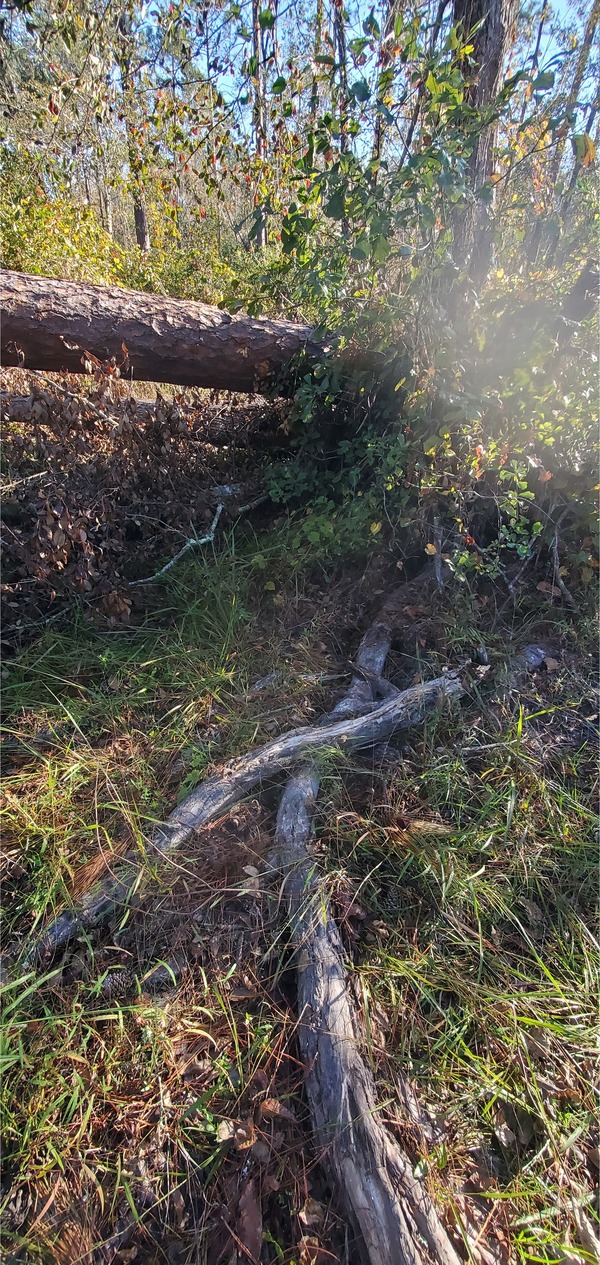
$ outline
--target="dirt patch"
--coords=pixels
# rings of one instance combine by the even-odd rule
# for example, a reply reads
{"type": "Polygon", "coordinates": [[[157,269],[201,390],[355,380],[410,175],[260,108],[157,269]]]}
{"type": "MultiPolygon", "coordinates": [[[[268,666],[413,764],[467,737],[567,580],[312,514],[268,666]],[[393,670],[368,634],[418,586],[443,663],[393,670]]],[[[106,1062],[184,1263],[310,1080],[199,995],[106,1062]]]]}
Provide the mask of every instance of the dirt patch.
{"type": "Polygon", "coordinates": [[[258,494],[264,457],[260,450],[277,439],[280,414],[261,399],[241,399],[224,394],[179,394],[167,400],[158,392],[153,404],[142,402],[121,383],[97,384],[91,390],[78,379],[28,375],[16,369],[2,373],[3,487],[1,527],[3,551],[3,635],[8,650],[74,600],[82,598],[88,614],[112,625],[129,622],[138,606],[147,607],[149,592],[128,588],[128,581],[150,576],[191,537],[207,534],[218,503],[223,503],[224,522],[258,494]]]}

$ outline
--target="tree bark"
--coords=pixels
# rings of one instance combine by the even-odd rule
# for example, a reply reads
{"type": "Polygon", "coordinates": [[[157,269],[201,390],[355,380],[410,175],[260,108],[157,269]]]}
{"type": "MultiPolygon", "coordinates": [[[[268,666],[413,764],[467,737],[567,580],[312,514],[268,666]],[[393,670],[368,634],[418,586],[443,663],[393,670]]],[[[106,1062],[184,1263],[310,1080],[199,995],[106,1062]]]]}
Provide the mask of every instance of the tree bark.
{"type": "MultiPolygon", "coordinates": [[[[473,49],[472,58],[477,66],[477,77],[465,94],[468,104],[479,110],[485,110],[494,100],[502,87],[504,67],[508,51],[514,41],[515,26],[518,13],[518,0],[454,0],[454,24],[461,27],[465,41],[476,24],[481,24],[472,37],[473,49]]],[[[491,208],[482,216],[479,204],[473,197],[469,205],[461,207],[455,223],[453,252],[455,261],[461,269],[468,267],[471,279],[480,284],[487,274],[491,260],[492,244],[489,228],[491,208]]],[[[469,181],[473,194],[490,180],[493,170],[493,151],[497,136],[497,122],[491,122],[481,128],[469,160],[469,181]]]]}
{"type": "MultiPolygon", "coordinates": [[[[260,24],[260,7],[259,0],[252,0],[253,57],[255,62],[254,73],[254,96],[253,117],[255,134],[256,154],[261,162],[265,160],[267,147],[266,94],[265,75],[265,63],[263,41],[263,34],[260,24]]],[[[258,249],[263,250],[267,243],[267,234],[264,214],[261,209],[261,218],[258,224],[255,238],[258,249]]]]}
{"type": "Polygon", "coordinates": [[[346,153],[348,148],[348,64],[344,5],[342,0],[334,0],[333,11],[333,32],[336,56],[338,65],[338,97],[337,106],[340,132],[339,139],[340,153],[346,153]]]}
{"type": "Polygon", "coordinates": [[[313,50],[314,64],[309,111],[309,121],[310,129],[314,131],[316,125],[320,102],[318,66],[316,60],[322,53],[324,18],[324,0],[316,0],[314,49],[313,50]]]}
{"type": "MultiPolygon", "coordinates": [[[[565,105],[565,109],[568,115],[574,114],[578,107],[579,92],[587,72],[590,56],[593,46],[597,27],[600,20],[600,0],[593,0],[590,9],[574,73],[573,79],[565,105]]],[[[566,138],[562,137],[557,143],[551,167],[550,176],[551,184],[556,185],[565,149],[566,138]]]]}
{"type": "Polygon", "coordinates": [[[144,253],[150,251],[150,237],[147,220],[145,204],[142,196],[136,187],[133,194],[134,219],[136,239],[137,244],[144,253]]]}
{"type": "Polygon", "coordinates": [[[132,374],[135,379],[246,392],[262,392],[274,372],[304,348],[313,357],[324,351],[324,345],[315,339],[310,328],[292,322],[254,319],[242,314],[234,316],[200,302],[153,296],[116,287],[105,288],[7,271],[3,273],[0,312],[2,325],[0,347],[3,364],[47,371],[85,373],[85,352],[90,353],[109,369],[113,356],[118,366],[123,359],[122,343],[129,350],[123,377],[132,374]]]}
{"type": "Polygon", "coordinates": [[[132,55],[134,44],[131,15],[122,14],[118,26],[120,39],[117,60],[120,75],[123,113],[124,117],[134,216],[134,222],[136,242],[143,254],[149,251],[151,244],[147,218],[141,156],[138,152],[138,144],[131,114],[131,107],[141,89],[137,72],[132,66],[132,55]]]}
{"type": "Polygon", "coordinates": [[[401,0],[388,0],[388,4],[379,47],[379,72],[377,88],[377,104],[380,108],[376,116],[372,152],[372,161],[377,164],[382,159],[387,125],[383,111],[390,96],[393,79],[393,65],[396,55],[394,43],[394,35],[396,19],[400,11],[401,0]]]}

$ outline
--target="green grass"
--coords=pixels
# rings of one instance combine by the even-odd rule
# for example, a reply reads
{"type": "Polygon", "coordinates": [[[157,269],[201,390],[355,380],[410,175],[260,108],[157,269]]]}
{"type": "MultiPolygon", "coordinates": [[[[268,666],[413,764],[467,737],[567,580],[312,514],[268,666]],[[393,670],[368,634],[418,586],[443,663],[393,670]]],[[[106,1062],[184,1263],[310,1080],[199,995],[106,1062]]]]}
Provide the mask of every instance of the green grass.
{"type": "MultiPolygon", "coordinates": [[[[338,795],[338,827],[331,835],[332,866],[343,867],[344,882],[370,910],[375,929],[356,973],[366,1006],[385,1016],[386,1055],[379,1058],[382,1091],[386,1081],[393,1105],[395,1076],[408,1070],[433,1118],[444,1122],[441,1140],[426,1156],[431,1182],[462,1222],[466,1247],[478,1236],[472,1201],[455,1195],[464,1180],[488,1213],[486,1234],[489,1250],[499,1252],[507,1232],[518,1260],[551,1262],[570,1252],[591,1259],[578,1241],[572,1203],[594,1221],[596,1099],[594,1070],[598,1036],[597,817],[592,748],[558,754],[549,768],[540,763],[537,743],[532,751],[531,724],[515,699],[505,705],[503,735],[478,728],[476,746],[466,720],[449,734],[430,726],[411,754],[414,775],[394,781],[383,805],[355,814],[338,795]],[[443,822],[446,832],[425,831],[423,823],[443,822]]],[[[555,705],[534,708],[549,722],[563,707],[560,695],[555,705]]],[[[554,738],[547,727],[547,751],[551,754],[554,738]]]]}
{"type": "MultiPolygon", "coordinates": [[[[592,1260],[581,1227],[594,1227],[594,1053],[597,1034],[597,813],[591,742],[570,740],[592,686],[582,646],[557,671],[523,679],[520,696],[502,663],[511,648],[487,635],[494,659],[459,715],[439,714],[411,736],[400,766],[383,782],[364,756],[361,768],[326,762],[318,835],[327,884],[353,932],[347,941],[384,1109],[475,1264],[488,1265],[477,1239],[497,1258],[543,1263],[592,1260]],[[408,1074],[438,1129],[432,1142],[401,1115],[395,1086],[400,1072],[408,1074]],[[353,922],[352,901],[365,915],[353,922]]],[[[150,881],[139,907],[122,923],[77,944],[42,977],[10,971],[3,991],[2,1096],[5,1177],[1,1193],[4,1247],[31,1261],[80,1261],[127,1223],[144,1259],[167,1259],[168,1234],[182,1245],[182,1260],[214,1260],[229,1239],[213,1209],[232,1202],[260,1142],[265,1222],[268,1260],[296,1261],[302,1225],[297,1213],[309,1195],[324,1205],[323,1246],[337,1243],[336,1221],[314,1167],[294,1041],[295,1016],[282,943],[267,907],[252,896],[252,875],[239,874],[223,904],[218,883],[207,903],[201,852],[169,875],[149,861],[150,881]],[[139,980],[176,931],[197,964],[167,1001],[151,1000],[139,980]],[[123,1001],[106,995],[105,980],[119,967],[129,967],[137,983],[123,1001]],[[293,1108],[297,1123],[263,1120],[257,1105],[265,1095],[293,1108]],[[231,1142],[228,1121],[241,1131],[231,1142]]],[[[214,765],[322,710],[327,699],[301,677],[340,667],[325,646],[335,625],[313,586],[289,572],[282,537],[261,544],[258,568],[252,541],[188,562],[160,588],[160,604],[143,626],[105,631],[79,617],[47,629],[38,642],[7,666],[3,692],[6,732],[31,748],[6,763],[4,785],[4,939],[11,951],[76,888],[81,865],[122,846],[144,848],[149,826],[214,765]],[[244,701],[247,684],[277,667],[282,676],[276,688],[244,701]],[[301,630],[292,614],[311,591],[301,630]],[[53,745],[34,745],[43,729],[53,745]]],[[[449,594],[446,651],[429,658],[428,673],[451,663],[486,630],[472,603],[449,594]]],[[[518,640],[534,639],[533,613],[518,640]]]]}

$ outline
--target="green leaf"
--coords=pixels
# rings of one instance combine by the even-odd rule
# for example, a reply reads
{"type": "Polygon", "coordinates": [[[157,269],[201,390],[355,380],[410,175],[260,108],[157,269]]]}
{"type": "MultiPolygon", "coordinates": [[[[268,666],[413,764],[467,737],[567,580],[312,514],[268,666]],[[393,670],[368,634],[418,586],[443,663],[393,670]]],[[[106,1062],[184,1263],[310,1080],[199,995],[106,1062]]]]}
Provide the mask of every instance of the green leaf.
{"type": "Polygon", "coordinates": [[[367,38],[362,37],[351,40],[349,44],[349,49],[355,57],[359,57],[363,52],[370,45],[371,41],[367,38]]]}
{"type": "Polygon", "coordinates": [[[324,208],[326,215],[330,218],[336,220],[343,220],[345,212],[345,199],[343,191],[338,188],[330,198],[324,208]]]}
{"type": "Polygon", "coordinates": [[[532,83],[532,89],[536,92],[541,92],[549,90],[554,87],[555,79],[555,73],[548,71],[544,72],[541,72],[532,83]]]}
{"type": "Polygon", "coordinates": [[[356,260],[361,262],[367,260],[369,256],[369,244],[368,239],[364,234],[356,243],[350,253],[351,257],[356,260]]]}
{"type": "Polygon", "coordinates": [[[379,38],[381,33],[379,25],[375,17],[374,9],[372,8],[368,16],[363,23],[363,31],[367,34],[374,36],[375,38],[379,38]]]}
{"type": "Polygon", "coordinates": [[[269,9],[264,9],[259,12],[258,19],[259,25],[262,30],[272,30],[275,25],[275,14],[269,9]]]}
{"type": "Polygon", "coordinates": [[[349,92],[355,99],[355,100],[363,103],[369,100],[370,94],[370,89],[366,80],[363,78],[351,85],[349,92]]]}
{"type": "Polygon", "coordinates": [[[334,57],[330,55],[326,54],[322,54],[315,57],[315,62],[320,65],[324,65],[334,67],[336,63],[334,57]]]}
{"type": "Polygon", "coordinates": [[[277,77],[272,86],[272,93],[275,95],[281,95],[284,91],[287,85],[287,80],[281,75],[277,77]]]}
{"type": "Polygon", "coordinates": [[[390,245],[386,237],[380,235],[375,240],[372,246],[372,256],[375,262],[382,264],[387,260],[390,249],[390,245]]]}

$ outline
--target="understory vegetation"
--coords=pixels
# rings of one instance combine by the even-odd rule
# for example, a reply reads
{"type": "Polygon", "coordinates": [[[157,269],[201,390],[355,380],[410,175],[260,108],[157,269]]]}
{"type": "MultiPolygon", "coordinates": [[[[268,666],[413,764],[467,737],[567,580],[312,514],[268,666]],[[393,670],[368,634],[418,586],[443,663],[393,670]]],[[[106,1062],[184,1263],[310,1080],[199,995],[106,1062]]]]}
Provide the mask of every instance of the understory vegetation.
{"type": "MultiPolygon", "coordinates": [[[[106,934],[84,939],[39,978],[30,972],[6,983],[4,1066],[5,1239],[52,1260],[80,1260],[90,1251],[136,1243],[140,1259],[195,1259],[216,1260],[246,1225],[239,1199],[251,1157],[251,1211],[263,1218],[272,1259],[312,1260],[320,1246],[343,1255],[344,1231],[308,1145],[285,931],[259,877],[273,832],[274,790],[203,831],[173,866],[146,849],[147,829],[216,764],[322,711],[377,578],[317,576],[297,594],[287,581],[286,535],[280,529],[260,545],[277,591],[257,593],[252,540],[231,534],[214,557],[183,563],[179,577],[161,584],[161,603],[142,626],[108,633],[80,622],[46,633],[10,667],[4,690],[11,755],[5,755],[4,886],[6,951],[82,889],[128,845],[145,853],[149,878],[137,904],[106,934]],[[247,692],[256,676],[266,681],[259,693],[247,692]]],[[[516,641],[507,645],[505,625],[491,633],[493,604],[468,588],[442,597],[431,612],[408,611],[415,638],[393,656],[391,678],[400,686],[452,664],[485,641],[490,663],[474,669],[464,714],[440,714],[397,747],[326,769],[317,825],[317,856],[343,935],[387,1121],[410,1146],[416,1167],[475,1259],[524,1259],[589,1259],[594,1177],[597,831],[594,773],[595,695],[586,648],[594,639],[558,611],[541,612],[536,596],[526,600],[516,641]],[[548,649],[538,671],[528,671],[518,653],[532,637],[548,649]],[[398,1079],[409,1076],[420,1102],[415,1119],[398,1096],[398,1079]]]]}
{"type": "Polygon", "coordinates": [[[322,752],[312,854],[322,905],[338,926],[380,1115],[437,1211],[461,1260],[477,1265],[594,1265],[600,1250],[596,1121],[598,784],[597,581],[598,4],[382,2],[378,5],[235,3],[108,4],[23,0],[0,5],[2,265],[11,270],[151,292],[310,324],[323,340],[323,355],[289,363],[262,397],[133,382],[97,361],[85,375],[41,373],[14,347],[2,372],[3,718],[2,744],[2,1246],[6,1262],[357,1265],[365,1251],[313,1134],[300,1047],[293,928],[271,860],[282,776],[272,778],[166,858],[152,831],[204,779],[263,742],[321,720],[352,681],[359,642],[392,590],[400,595],[385,677],[399,690],[457,671],[465,696],[374,749],[322,752]],[[139,862],[139,878],[112,916],[42,963],[35,957],[36,938],[62,909],[78,905],[127,853],[139,862]]]}

